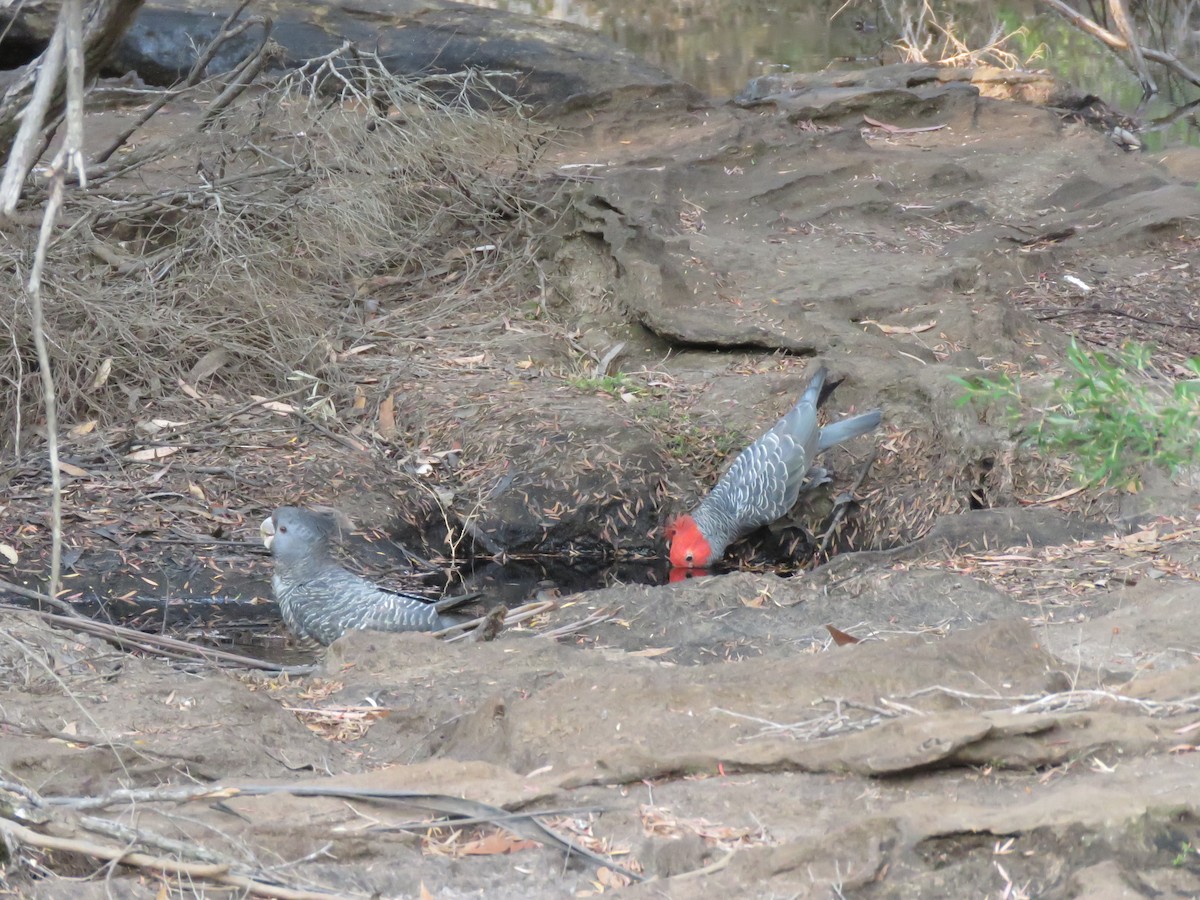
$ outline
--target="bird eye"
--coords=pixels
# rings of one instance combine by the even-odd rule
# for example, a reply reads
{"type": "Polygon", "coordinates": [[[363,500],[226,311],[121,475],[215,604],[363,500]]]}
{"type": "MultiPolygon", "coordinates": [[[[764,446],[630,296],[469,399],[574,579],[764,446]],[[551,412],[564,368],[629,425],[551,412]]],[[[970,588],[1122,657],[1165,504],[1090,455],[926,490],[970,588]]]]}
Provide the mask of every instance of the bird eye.
{"type": "Polygon", "coordinates": [[[691,562],[693,561],[693,554],[690,550],[686,555],[686,561],[690,563],[691,562]]]}
{"type": "Polygon", "coordinates": [[[277,528],[278,533],[287,533],[288,529],[286,525],[282,525],[277,528]]]}

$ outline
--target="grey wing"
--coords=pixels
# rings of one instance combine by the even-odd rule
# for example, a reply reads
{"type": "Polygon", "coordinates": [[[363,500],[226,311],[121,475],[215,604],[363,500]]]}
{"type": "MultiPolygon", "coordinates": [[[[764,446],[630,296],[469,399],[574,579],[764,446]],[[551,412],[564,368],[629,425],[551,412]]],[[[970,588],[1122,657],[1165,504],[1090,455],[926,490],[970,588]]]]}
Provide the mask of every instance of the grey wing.
{"type": "Polygon", "coordinates": [[[370,598],[365,598],[353,623],[347,626],[366,630],[387,631],[432,631],[442,628],[442,619],[433,603],[416,595],[383,590],[372,585],[370,598]]]}
{"type": "Polygon", "coordinates": [[[312,638],[327,646],[348,630],[356,629],[392,631],[430,631],[441,627],[437,611],[431,604],[416,596],[382,590],[364,579],[337,566],[332,566],[303,581],[293,582],[283,578],[276,581],[276,594],[284,620],[288,627],[302,637],[312,638]]]}
{"type": "Polygon", "coordinates": [[[307,629],[305,611],[308,607],[307,590],[307,583],[294,583],[277,572],[273,576],[272,581],[275,597],[280,609],[281,616],[288,630],[303,639],[313,639],[317,638],[307,629]]]}
{"type": "Polygon", "coordinates": [[[313,639],[325,645],[332,643],[349,627],[344,622],[353,608],[355,591],[346,589],[345,577],[351,574],[334,569],[300,580],[276,574],[274,581],[276,596],[283,619],[288,628],[302,638],[313,639]]]}
{"type": "Polygon", "coordinates": [[[821,435],[815,401],[807,392],[801,401],[781,419],[758,443],[767,443],[770,452],[776,456],[775,468],[782,470],[783,487],[781,488],[780,503],[771,520],[781,517],[795,505],[803,483],[817,453],[821,435]]]}
{"type": "Polygon", "coordinates": [[[795,504],[811,453],[805,446],[800,444],[790,435],[773,429],[740,454],[710,495],[709,500],[719,508],[733,511],[741,533],[779,519],[795,504]]]}

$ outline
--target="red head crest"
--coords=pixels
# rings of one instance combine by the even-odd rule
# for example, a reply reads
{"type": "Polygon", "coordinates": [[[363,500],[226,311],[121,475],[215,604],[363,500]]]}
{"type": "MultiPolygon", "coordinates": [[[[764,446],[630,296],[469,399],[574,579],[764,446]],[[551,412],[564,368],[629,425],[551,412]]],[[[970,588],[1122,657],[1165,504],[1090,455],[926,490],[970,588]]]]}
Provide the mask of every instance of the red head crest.
{"type": "Polygon", "coordinates": [[[705,568],[711,563],[712,550],[708,542],[690,515],[684,515],[667,527],[666,533],[669,549],[669,556],[672,566],[678,568],[705,568]]]}

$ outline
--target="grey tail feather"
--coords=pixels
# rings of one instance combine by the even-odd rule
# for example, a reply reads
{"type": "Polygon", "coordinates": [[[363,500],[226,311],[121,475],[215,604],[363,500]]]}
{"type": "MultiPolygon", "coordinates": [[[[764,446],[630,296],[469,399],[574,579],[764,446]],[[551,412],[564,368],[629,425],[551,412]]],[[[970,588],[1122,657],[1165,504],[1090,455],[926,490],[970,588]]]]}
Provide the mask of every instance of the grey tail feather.
{"type": "Polygon", "coordinates": [[[818,447],[819,453],[843,441],[871,432],[880,425],[882,418],[882,411],[877,409],[827,425],[821,429],[818,447]]]}
{"type": "Polygon", "coordinates": [[[461,606],[482,596],[482,591],[477,591],[451,597],[443,598],[433,603],[434,608],[441,614],[461,606]]]}
{"type": "Polygon", "coordinates": [[[817,369],[811,378],[798,405],[806,402],[810,404],[815,408],[819,406],[822,399],[822,391],[828,372],[825,366],[821,365],[817,369]]]}

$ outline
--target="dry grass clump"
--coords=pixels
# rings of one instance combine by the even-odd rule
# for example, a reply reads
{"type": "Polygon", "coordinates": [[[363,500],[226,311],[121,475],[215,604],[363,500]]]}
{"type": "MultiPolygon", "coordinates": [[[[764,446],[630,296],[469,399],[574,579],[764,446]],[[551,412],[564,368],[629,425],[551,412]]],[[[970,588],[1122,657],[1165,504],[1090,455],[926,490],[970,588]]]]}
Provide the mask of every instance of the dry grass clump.
{"type": "MultiPolygon", "coordinates": [[[[155,143],[155,118],[145,135],[134,133],[132,150],[97,170],[93,185],[70,195],[44,277],[52,365],[65,421],[124,416],[149,402],[183,398],[179,384],[238,397],[284,391],[294,370],[317,373],[362,334],[366,313],[381,299],[451,296],[459,303],[516,275],[526,262],[537,206],[529,164],[546,141],[513,101],[498,92],[478,72],[416,80],[393,76],[374,57],[336,55],[316,61],[230,103],[210,87],[171,102],[172,123],[188,120],[181,112],[198,107],[196,131],[182,135],[176,123],[155,143]]],[[[41,416],[37,369],[23,287],[36,237],[35,227],[12,232],[0,253],[1,280],[13,302],[0,306],[0,323],[12,343],[0,359],[1,442],[19,446],[20,430],[41,416]]]]}
{"type": "Polygon", "coordinates": [[[905,0],[896,9],[884,3],[881,9],[900,36],[893,44],[903,61],[909,63],[933,63],[949,66],[969,66],[990,65],[1006,69],[1020,69],[1023,61],[1005,46],[1015,37],[1026,35],[1024,27],[1006,34],[1003,25],[995,24],[986,36],[973,34],[947,12],[938,13],[928,0],[922,0],[912,9],[905,0]]]}
{"type": "Polygon", "coordinates": [[[971,510],[1043,505],[1089,517],[1111,515],[1113,498],[1097,490],[1082,490],[1070,465],[1060,457],[1018,452],[1015,446],[986,452],[977,447],[973,456],[962,448],[948,450],[945,441],[909,431],[891,434],[869,474],[868,484],[859,495],[861,506],[853,520],[855,548],[888,550],[917,540],[927,534],[940,516],[961,514],[971,510]]]}

